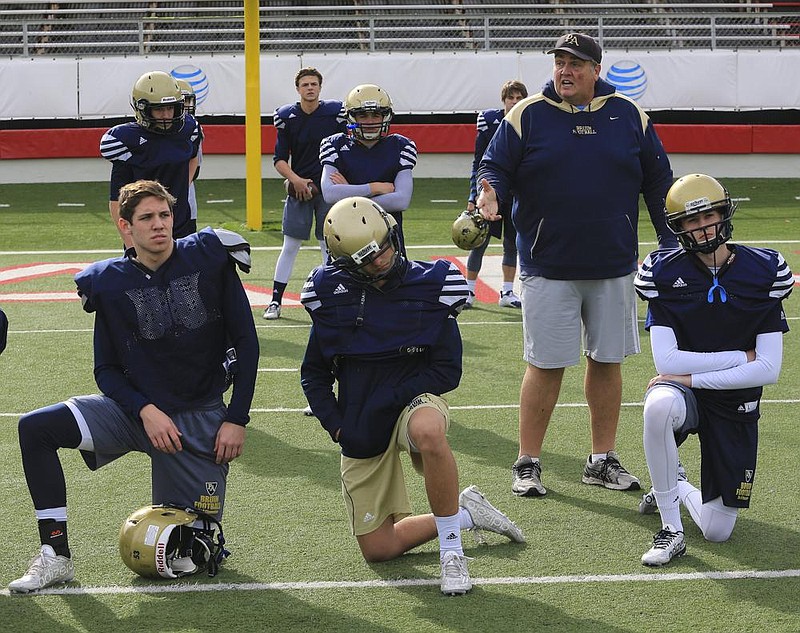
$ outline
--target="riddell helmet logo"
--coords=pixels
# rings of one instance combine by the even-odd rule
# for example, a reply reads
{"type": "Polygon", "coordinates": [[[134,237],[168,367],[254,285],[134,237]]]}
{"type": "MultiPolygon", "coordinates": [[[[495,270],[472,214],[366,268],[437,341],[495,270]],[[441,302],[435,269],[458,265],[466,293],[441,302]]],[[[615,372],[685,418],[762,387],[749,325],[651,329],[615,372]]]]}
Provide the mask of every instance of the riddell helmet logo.
{"type": "Polygon", "coordinates": [[[155,559],[156,569],[159,574],[163,576],[167,570],[166,561],[166,544],[159,542],[156,547],[155,559]]]}

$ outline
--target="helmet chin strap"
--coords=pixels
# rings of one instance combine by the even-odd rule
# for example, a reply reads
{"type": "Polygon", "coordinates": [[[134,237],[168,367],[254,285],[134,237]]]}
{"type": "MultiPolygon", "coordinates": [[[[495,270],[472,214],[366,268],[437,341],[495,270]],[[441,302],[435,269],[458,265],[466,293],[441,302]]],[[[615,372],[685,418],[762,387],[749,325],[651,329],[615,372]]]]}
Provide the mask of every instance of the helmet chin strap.
{"type": "Polygon", "coordinates": [[[724,287],[719,284],[719,280],[717,274],[719,269],[717,265],[716,256],[716,249],[712,251],[713,269],[713,273],[712,271],[713,279],[712,284],[708,291],[707,298],[707,303],[714,303],[716,297],[715,292],[718,291],[719,296],[721,303],[727,303],[727,293],[724,287]]]}

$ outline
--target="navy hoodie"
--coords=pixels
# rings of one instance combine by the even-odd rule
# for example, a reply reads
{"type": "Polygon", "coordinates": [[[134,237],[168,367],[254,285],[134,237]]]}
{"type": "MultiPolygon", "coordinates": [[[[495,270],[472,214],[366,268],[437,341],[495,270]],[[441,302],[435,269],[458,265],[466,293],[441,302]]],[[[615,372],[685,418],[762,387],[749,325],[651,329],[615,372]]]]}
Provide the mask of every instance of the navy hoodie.
{"type": "Polygon", "coordinates": [[[551,79],[541,92],[518,103],[505,118],[490,143],[480,164],[478,180],[486,178],[496,190],[500,204],[514,193],[513,218],[516,229],[521,273],[555,279],[603,279],[623,276],[636,270],[638,263],[638,215],[639,193],[643,195],[661,247],[677,246],[677,241],[665,224],[664,199],[673,179],[668,158],[648,116],[634,101],[616,92],[613,86],[600,79],[596,82],[594,99],[581,111],[558,97],[551,79]]]}

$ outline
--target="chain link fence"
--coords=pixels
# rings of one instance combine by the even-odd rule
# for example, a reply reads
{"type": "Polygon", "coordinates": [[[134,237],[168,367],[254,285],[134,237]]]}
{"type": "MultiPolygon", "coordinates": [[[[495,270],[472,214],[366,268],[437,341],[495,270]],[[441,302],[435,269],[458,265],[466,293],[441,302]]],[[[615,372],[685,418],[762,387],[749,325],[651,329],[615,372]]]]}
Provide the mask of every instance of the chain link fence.
{"type": "MultiPolygon", "coordinates": [[[[565,31],[581,31],[596,37],[605,49],[706,49],[783,48],[800,46],[800,8],[797,3],[733,2],[564,2],[523,0],[494,4],[473,0],[440,0],[423,4],[409,0],[313,0],[309,2],[260,1],[260,36],[262,52],[450,51],[541,50],[549,46],[565,31]]],[[[244,47],[243,2],[212,1],[130,2],[107,0],[99,2],[48,2],[0,3],[0,54],[7,56],[65,56],[212,53],[243,53],[244,47]]]]}

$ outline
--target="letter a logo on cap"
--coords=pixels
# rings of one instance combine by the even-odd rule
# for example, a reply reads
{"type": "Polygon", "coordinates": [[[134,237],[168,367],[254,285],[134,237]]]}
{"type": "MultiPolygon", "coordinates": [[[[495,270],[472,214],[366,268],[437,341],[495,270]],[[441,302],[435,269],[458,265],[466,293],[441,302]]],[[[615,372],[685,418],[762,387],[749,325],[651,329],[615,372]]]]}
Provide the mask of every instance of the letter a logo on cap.
{"type": "Polygon", "coordinates": [[[580,47],[580,43],[576,34],[569,34],[564,37],[563,44],[568,44],[580,47]]]}

